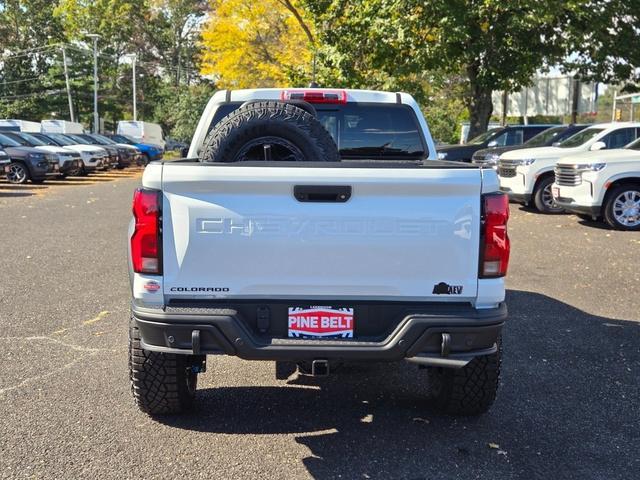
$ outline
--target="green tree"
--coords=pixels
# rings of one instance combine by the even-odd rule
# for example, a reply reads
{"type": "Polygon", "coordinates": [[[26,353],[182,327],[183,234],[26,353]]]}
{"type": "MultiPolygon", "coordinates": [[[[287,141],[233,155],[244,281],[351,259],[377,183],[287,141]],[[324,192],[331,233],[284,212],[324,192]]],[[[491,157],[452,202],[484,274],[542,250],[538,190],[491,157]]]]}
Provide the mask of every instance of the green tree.
{"type": "Polygon", "coordinates": [[[204,82],[180,89],[177,93],[175,87],[168,87],[165,92],[170,98],[170,100],[160,102],[154,112],[154,117],[163,127],[164,131],[171,132],[171,136],[182,141],[189,142],[192,137],[200,117],[205,107],[215,90],[215,84],[204,82]]]}
{"type": "Polygon", "coordinates": [[[629,82],[640,82],[640,50],[637,43],[640,38],[640,0],[586,0],[581,2],[571,2],[567,8],[564,34],[569,40],[568,50],[571,54],[564,63],[567,70],[575,71],[580,78],[608,83],[629,82]]]}
{"type": "Polygon", "coordinates": [[[421,87],[424,92],[424,97],[421,101],[422,110],[430,129],[431,134],[435,141],[445,143],[458,143],[460,138],[460,126],[462,122],[468,120],[468,113],[463,99],[465,90],[465,79],[458,75],[429,74],[421,87]]]}
{"type": "Polygon", "coordinates": [[[138,24],[143,36],[144,42],[156,56],[157,60],[164,68],[172,79],[174,84],[178,85],[182,79],[188,84],[198,74],[199,43],[201,39],[201,33],[200,29],[203,18],[208,10],[210,3],[206,0],[147,0],[138,24]]]}
{"type": "Polygon", "coordinates": [[[138,118],[157,122],[156,113],[165,102],[174,102],[190,82],[197,81],[197,59],[200,21],[207,8],[207,0],[59,0],[55,13],[62,23],[67,40],[82,45],[80,50],[86,57],[84,61],[91,61],[91,44],[87,42],[87,33],[99,34],[100,111],[109,129],[113,129],[118,120],[132,117],[132,69],[130,60],[123,60],[129,54],[135,54],[137,59],[137,96],[138,118]]]}
{"type": "Polygon", "coordinates": [[[414,92],[418,98],[426,98],[422,82],[425,72],[440,72],[450,75],[464,74],[465,88],[462,98],[469,112],[472,136],[485,131],[492,113],[491,93],[495,90],[514,91],[527,84],[538,69],[563,57],[566,46],[561,34],[562,22],[566,17],[567,2],[560,0],[483,0],[435,0],[427,2],[415,0],[364,0],[348,2],[341,0],[307,1],[303,2],[319,27],[321,73],[327,82],[373,88],[403,88],[414,92]]]}
{"type": "Polygon", "coordinates": [[[61,26],[52,15],[54,5],[48,0],[0,0],[0,114],[3,118],[20,116],[21,111],[25,113],[24,118],[38,120],[46,113],[57,110],[59,92],[64,86],[63,76],[53,68],[52,55],[61,55],[52,45],[62,40],[61,26]]]}

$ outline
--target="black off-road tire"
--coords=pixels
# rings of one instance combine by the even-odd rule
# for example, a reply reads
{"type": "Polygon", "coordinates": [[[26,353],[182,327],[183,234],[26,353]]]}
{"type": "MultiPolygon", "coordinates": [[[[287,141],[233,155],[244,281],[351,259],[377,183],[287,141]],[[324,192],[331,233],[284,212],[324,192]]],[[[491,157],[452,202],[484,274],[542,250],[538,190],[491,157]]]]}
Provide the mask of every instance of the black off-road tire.
{"type": "Polygon", "coordinates": [[[636,184],[625,184],[614,187],[607,193],[603,205],[603,217],[606,223],[613,229],[627,231],[640,231],[640,224],[631,225],[627,225],[617,220],[615,212],[614,213],[616,199],[625,192],[636,192],[640,192],[640,185],[636,184]]]}
{"type": "Polygon", "coordinates": [[[141,347],[139,331],[132,318],[130,323],[129,336],[129,368],[131,388],[135,402],[140,410],[150,415],[173,414],[189,410],[193,405],[196,392],[197,380],[197,374],[191,371],[188,361],[189,356],[148,351],[141,347]]]}
{"type": "Polygon", "coordinates": [[[261,138],[277,138],[296,148],[298,153],[287,157],[300,161],[340,161],[338,149],[331,135],[315,117],[303,109],[291,104],[275,101],[261,101],[249,103],[239,108],[221,120],[206,138],[200,158],[202,162],[234,162],[239,160],[238,156],[246,145],[261,138]]]}
{"type": "Polygon", "coordinates": [[[485,413],[492,405],[496,397],[499,381],[501,354],[500,342],[498,342],[498,350],[495,354],[477,357],[464,367],[459,369],[428,367],[429,385],[431,393],[430,398],[434,406],[445,413],[456,415],[470,416],[485,413]]]}
{"type": "Polygon", "coordinates": [[[558,205],[552,206],[548,204],[548,200],[551,195],[551,186],[555,180],[553,176],[546,176],[539,181],[535,188],[533,198],[535,206],[539,212],[549,214],[559,214],[564,212],[564,209],[558,205]]]}

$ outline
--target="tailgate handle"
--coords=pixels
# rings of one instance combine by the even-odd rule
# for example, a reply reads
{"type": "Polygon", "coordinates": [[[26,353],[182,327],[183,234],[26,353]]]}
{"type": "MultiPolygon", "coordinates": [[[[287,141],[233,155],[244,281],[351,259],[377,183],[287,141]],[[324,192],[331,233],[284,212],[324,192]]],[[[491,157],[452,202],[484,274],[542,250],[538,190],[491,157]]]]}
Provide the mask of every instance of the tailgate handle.
{"type": "Polygon", "coordinates": [[[351,186],[330,185],[294,185],[294,195],[297,200],[301,202],[324,202],[343,203],[349,200],[351,196],[352,188],[351,186]]]}

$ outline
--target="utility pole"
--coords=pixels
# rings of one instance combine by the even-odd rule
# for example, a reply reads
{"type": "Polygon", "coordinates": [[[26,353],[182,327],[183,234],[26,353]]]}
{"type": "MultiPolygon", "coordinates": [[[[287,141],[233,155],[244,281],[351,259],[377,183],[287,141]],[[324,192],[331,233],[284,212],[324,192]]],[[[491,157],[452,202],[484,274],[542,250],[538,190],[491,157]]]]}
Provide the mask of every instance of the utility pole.
{"type": "Polygon", "coordinates": [[[137,54],[131,54],[132,62],[132,74],[133,78],[132,79],[133,101],[133,120],[136,121],[137,119],[137,110],[136,87],[136,66],[137,54]]]}
{"type": "Polygon", "coordinates": [[[571,118],[570,123],[575,124],[577,120],[579,105],[581,85],[580,80],[576,79],[573,79],[572,103],[571,110],[571,118]]]}
{"type": "MultiPolygon", "coordinates": [[[[501,120],[501,124],[502,126],[506,126],[507,122],[508,98],[508,94],[507,90],[504,90],[502,94],[502,107],[501,120]]],[[[314,67],[315,69],[315,64],[314,67]]]]}
{"type": "Polygon", "coordinates": [[[94,118],[93,133],[99,133],[99,126],[98,103],[98,86],[97,63],[97,42],[101,35],[95,34],[86,35],[93,40],[94,64],[94,118]]]}
{"type": "Polygon", "coordinates": [[[73,106],[71,94],[69,77],[68,72],[66,52],[63,46],[62,52],[64,68],[64,72],[68,99],[69,107],[70,118],[71,122],[75,122],[73,106]]]}

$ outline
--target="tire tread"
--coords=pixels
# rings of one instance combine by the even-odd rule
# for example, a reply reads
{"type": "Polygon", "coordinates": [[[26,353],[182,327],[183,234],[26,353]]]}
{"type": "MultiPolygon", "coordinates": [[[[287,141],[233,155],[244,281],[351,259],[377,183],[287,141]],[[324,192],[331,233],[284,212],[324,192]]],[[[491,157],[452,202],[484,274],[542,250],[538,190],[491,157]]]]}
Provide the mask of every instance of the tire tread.
{"type": "Polygon", "coordinates": [[[260,101],[249,103],[237,109],[222,119],[211,131],[205,140],[201,155],[201,162],[231,162],[239,148],[257,136],[261,136],[258,132],[265,124],[285,126],[293,130],[300,140],[312,146],[312,158],[305,159],[312,161],[339,161],[339,153],[331,135],[315,117],[303,109],[291,104],[275,101],[260,101]]]}
{"type": "Polygon", "coordinates": [[[429,367],[429,378],[432,387],[436,387],[437,394],[431,398],[436,407],[445,413],[457,415],[476,415],[487,412],[495,400],[499,381],[501,357],[501,346],[495,354],[477,357],[464,367],[459,369],[442,369],[434,367],[429,367]]]}
{"type": "Polygon", "coordinates": [[[184,356],[172,354],[148,351],[141,347],[139,331],[132,318],[130,328],[129,366],[131,390],[136,404],[140,410],[150,415],[179,413],[191,407],[193,403],[193,393],[189,392],[185,380],[187,366],[184,356]]]}

